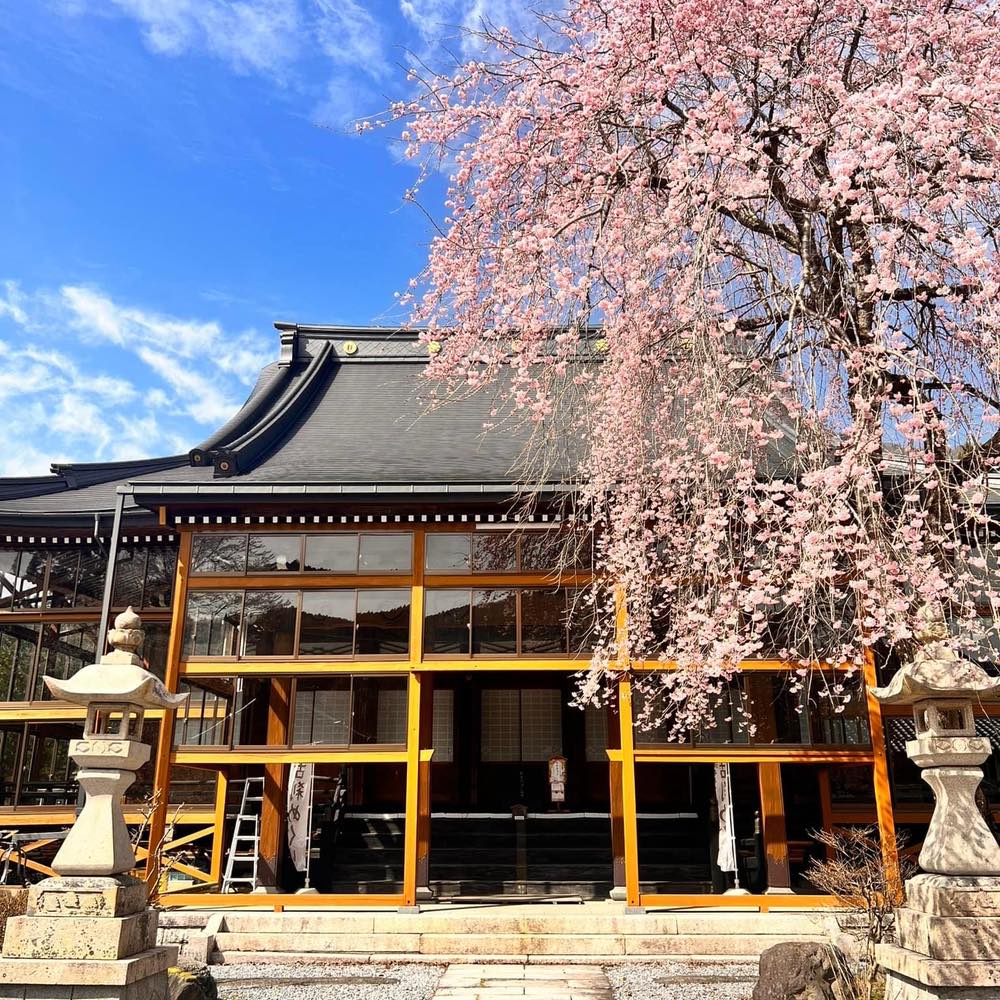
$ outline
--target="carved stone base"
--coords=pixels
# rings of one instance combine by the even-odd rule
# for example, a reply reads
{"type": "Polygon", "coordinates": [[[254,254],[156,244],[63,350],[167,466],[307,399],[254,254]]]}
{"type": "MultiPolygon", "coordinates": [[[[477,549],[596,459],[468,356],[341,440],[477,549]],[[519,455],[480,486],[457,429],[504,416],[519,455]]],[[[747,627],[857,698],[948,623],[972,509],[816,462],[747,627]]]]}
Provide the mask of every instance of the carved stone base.
{"type": "Polygon", "coordinates": [[[28,914],[56,916],[121,917],[143,912],[147,904],[147,894],[144,882],[126,875],[104,877],[86,876],[72,876],[46,879],[30,887],[27,910],[28,914]]]}
{"type": "Polygon", "coordinates": [[[167,1000],[167,969],[176,962],[176,948],[158,947],[123,960],[109,961],[40,960],[0,958],[0,1000],[114,1000],[167,1000]]]}
{"type": "Polygon", "coordinates": [[[922,874],[906,883],[906,905],[897,912],[899,945],[883,945],[878,948],[878,961],[887,971],[885,1000],[1000,1000],[1000,879],[922,874]]]}

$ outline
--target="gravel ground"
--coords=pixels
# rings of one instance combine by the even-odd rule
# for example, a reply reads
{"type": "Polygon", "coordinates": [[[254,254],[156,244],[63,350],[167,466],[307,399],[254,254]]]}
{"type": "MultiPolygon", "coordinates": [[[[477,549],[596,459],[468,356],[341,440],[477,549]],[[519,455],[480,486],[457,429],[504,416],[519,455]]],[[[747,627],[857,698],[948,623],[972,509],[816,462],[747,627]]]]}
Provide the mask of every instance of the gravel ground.
{"type": "Polygon", "coordinates": [[[612,987],[615,1000],[749,1000],[757,977],[757,963],[724,963],[716,964],[667,961],[662,963],[639,963],[610,966],[605,970],[612,987]]]}
{"type": "Polygon", "coordinates": [[[220,1000],[354,1000],[429,1000],[443,972],[443,967],[416,963],[389,966],[376,964],[330,964],[321,965],[251,964],[229,964],[211,967],[217,983],[220,1000]]]}

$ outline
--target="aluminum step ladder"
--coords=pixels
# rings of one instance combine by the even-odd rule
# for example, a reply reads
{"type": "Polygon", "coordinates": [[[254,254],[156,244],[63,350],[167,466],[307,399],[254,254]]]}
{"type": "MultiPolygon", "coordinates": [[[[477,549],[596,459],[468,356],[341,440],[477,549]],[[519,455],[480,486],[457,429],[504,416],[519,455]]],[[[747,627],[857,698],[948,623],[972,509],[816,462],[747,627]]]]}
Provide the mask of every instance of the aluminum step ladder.
{"type": "Polygon", "coordinates": [[[240,807],[236,817],[221,888],[222,893],[233,891],[233,886],[248,885],[251,891],[257,888],[260,839],[260,823],[264,789],[264,776],[244,778],[240,807]]]}

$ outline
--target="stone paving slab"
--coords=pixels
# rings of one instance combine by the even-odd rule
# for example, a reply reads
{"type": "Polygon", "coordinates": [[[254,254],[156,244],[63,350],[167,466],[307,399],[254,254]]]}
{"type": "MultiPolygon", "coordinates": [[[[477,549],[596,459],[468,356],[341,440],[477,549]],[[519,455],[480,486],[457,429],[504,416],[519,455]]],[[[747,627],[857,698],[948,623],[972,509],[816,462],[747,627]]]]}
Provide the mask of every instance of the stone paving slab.
{"type": "Polygon", "coordinates": [[[492,964],[454,964],[447,966],[432,1000],[554,1000],[612,1000],[611,986],[602,968],[594,966],[576,965],[531,966],[526,963],[492,964]]]}

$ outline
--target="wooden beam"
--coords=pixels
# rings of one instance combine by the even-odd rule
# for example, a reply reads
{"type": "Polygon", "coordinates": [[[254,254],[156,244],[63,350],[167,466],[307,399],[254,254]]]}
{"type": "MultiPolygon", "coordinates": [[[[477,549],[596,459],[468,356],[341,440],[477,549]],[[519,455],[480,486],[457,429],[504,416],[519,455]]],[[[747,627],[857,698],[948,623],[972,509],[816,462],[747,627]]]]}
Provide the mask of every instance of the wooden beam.
{"type": "MultiPolygon", "coordinates": [[[[260,827],[260,851],[258,865],[258,882],[265,887],[274,888],[279,885],[281,860],[285,841],[285,821],[288,766],[283,763],[269,762],[264,765],[264,788],[260,827]]],[[[276,677],[271,680],[267,720],[267,741],[269,745],[284,746],[288,743],[291,679],[282,677],[276,677]]]]}
{"type": "MultiPolygon", "coordinates": [[[[157,847],[162,841],[165,833],[169,794],[172,749],[174,736],[175,710],[167,710],[163,714],[160,724],[153,781],[154,805],[150,820],[149,835],[150,855],[147,860],[146,875],[147,879],[153,875],[156,862],[155,856],[157,847]]],[[[178,689],[188,577],[190,564],[192,540],[191,532],[181,530],[172,599],[172,613],[164,681],[168,691],[176,693],[178,689]]]]}
{"type": "Polygon", "coordinates": [[[760,793],[760,801],[767,875],[768,893],[781,892],[790,892],[791,883],[784,801],[780,763],[762,763],[758,765],[760,793]]]}

